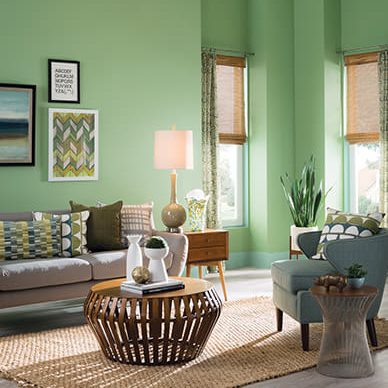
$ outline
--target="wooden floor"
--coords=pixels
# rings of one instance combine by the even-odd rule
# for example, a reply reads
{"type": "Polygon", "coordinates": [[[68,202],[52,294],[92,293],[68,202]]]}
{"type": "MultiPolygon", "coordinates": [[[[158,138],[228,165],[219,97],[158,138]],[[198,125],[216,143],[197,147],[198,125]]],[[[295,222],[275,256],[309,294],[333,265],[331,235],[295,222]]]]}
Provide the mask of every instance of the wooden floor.
{"type": "MultiPolygon", "coordinates": [[[[0,336],[18,333],[36,331],[84,323],[81,301],[71,301],[53,303],[24,308],[10,309],[0,311],[0,336]]],[[[359,379],[337,379],[323,376],[316,372],[315,368],[276,379],[250,385],[249,388],[305,388],[309,387],[318,388],[324,387],[329,388],[333,387],[340,388],[388,387],[388,349],[374,353],[375,374],[369,378],[359,379]]],[[[269,270],[245,269],[225,272],[229,299],[239,299],[254,296],[263,295],[270,296],[272,292],[272,284],[269,270]]],[[[388,288],[387,286],[379,316],[388,318],[388,288]]],[[[15,388],[17,384],[0,378],[0,388],[15,388]]],[[[213,275],[208,275],[207,279],[214,282],[220,295],[222,295],[221,285],[217,277],[213,275]]]]}

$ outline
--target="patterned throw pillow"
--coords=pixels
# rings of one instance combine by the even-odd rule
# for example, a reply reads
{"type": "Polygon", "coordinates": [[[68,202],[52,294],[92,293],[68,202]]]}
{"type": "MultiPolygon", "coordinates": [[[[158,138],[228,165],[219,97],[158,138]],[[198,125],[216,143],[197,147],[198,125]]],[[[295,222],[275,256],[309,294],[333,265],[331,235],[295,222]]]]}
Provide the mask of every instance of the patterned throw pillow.
{"type": "Polygon", "coordinates": [[[61,242],[60,237],[60,223],[55,220],[45,220],[41,221],[0,221],[0,261],[6,260],[10,260],[40,258],[46,258],[55,256],[59,256],[61,250],[60,247],[61,242]]]}
{"type": "Polygon", "coordinates": [[[320,241],[317,248],[317,254],[311,258],[316,259],[327,259],[324,257],[323,250],[324,246],[327,242],[340,239],[352,239],[360,237],[369,237],[377,233],[378,233],[380,224],[384,216],[384,213],[375,213],[366,215],[361,215],[345,213],[334,209],[328,208],[327,211],[327,218],[321,234],[320,241]]]}
{"type": "MultiPolygon", "coordinates": [[[[121,242],[123,247],[126,248],[128,247],[128,241],[126,236],[131,235],[141,235],[140,245],[143,245],[145,240],[151,236],[154,228],[153,213],[153,202],[149,202],[144,204],[136,205],[123,205],[121,211],[121,242]]],[[[103,202],[97,201],[97,207],[106,206],[103,202]]]]}
{"type": "Polygon", "coordinates": [[[84,211],[80,212],[63,214],[56,214],[37,212],[33,212],[33,216],[35,220],[56,220],[60,221],[61,229],[61,246],[62,256],[67,257],[73,257],[88,253],[88,249],[86,247],[87,241],[86,236],[87,230],[87,226],[86,222],[89,217],[89,211],[84,211]]]}

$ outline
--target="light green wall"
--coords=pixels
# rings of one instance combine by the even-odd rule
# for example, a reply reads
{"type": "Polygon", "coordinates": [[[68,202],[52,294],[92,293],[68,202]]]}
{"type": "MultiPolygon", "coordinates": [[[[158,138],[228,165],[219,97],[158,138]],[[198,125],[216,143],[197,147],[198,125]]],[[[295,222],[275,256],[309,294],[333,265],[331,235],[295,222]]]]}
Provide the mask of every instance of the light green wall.
{"type": "Polygon", "coordinates": [[[293,100],[294,90],[293,3],[288,0],[250,0],[248,12],[249,16],[249,50],[254,52],[255,56],[250,58],[249,64],[250,124],[250,174],[251,178],[250,197],[251,216],[250,221],[252,244],[255,260],[267,257],[267,253],[282,252],[287,251],[290,220],[289,213],[284,200],[279,178],[286,170],[293,176],[294,156],[294,109],[293,100]]]}
{"type": "Polygon", "coordinates": [[[248,32],[247,28],[248,6],[247,8],[248,0],[201,0],[202,8],[202,45],[208,47],[214,47],[218,48],[240,50],[244,51],[247,46],[248,32]]]}
{"type": "Polygon", "coordinates": [[[388,9],[388,0],[341,0],[342,41],[342,49],[351,49],[373,45],[388,44],[388,25],[387,21],[388,9]]]}
{"type": "Polygon", "coordinates": [[[201,6],[199,1],[185,0],[149,0],[145,1],[127,0],[69,0],[65,2],[56,0],[2,0],[0,4],[1,21],[0,25],[1,47],[0,76],[2,82],[37,84],[36,167],[0,167],[0,211],[16,211],[67,207],[69,199],[91,204],[98,199],[108,202],[120,199],[132,203],[155,200],[155,219],[159,220],[160,209],[169,201],[169,172],[153,169],[153,132],[158,129],[167,129],[175,121],[178,128],[194,130],[195,143],[195,170],[179,172],[178,189],[181,203],[186,192],[201,185],[200,139],[200,87],[201,6]],[[47,182],[48,162],[47,107],[98,108],[100,115],[100,180],[93,182],[51,183],[47,182]],[[47,104],[47,58],[80,60],[81,64],[81,105],[47,104]]]}
{"type": "MultiPolygon", "coordinates": [[[[326,200],[325,206],[343,208],[343,162],[341,132],[341,74],[340,55],[336,52],[340,47],[341,30],[340,17],[340,0],[295,0],[294,20],[295,32],[295,149],[296,160],[295,167],[298,174],[305,162],[313,153],[317,162],[317,175],[323,182],[324,192],[332,188],[326,200]]],[[[319,217],[319,225],[324,221],[324,206],[319,217]]]]}

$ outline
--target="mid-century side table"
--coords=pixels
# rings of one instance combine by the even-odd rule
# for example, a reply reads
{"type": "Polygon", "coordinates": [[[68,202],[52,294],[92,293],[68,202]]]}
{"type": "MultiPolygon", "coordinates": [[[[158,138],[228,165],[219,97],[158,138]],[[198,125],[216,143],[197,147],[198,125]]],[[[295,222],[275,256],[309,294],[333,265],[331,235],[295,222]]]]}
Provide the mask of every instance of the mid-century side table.
{"type": "Polygon", "coordinates": [[[189,249],[186,267],[186,273],[187,277],[190,277],[192,266],[198,266],[199,276],[202,279],[202,266],[217,266],[225,300],[227,300],[227,293],[222,262],[229,259],[229,232],[221,229],[205,229],[204,231],[196,232],[185,232],[189,242],[189,249]]]}
{"type": "Polygon", "coordinates": [[[330,291],[326,291],[325,287],[315,286],[310,289],[313,296],[317,299],[322,311],[324,324],[324,328],[317,369],[319,373],[334,377],[352,378],[365,377],[371,375],[374,371],[373,363],[368,345],[366,334],[366,315],[378,291],[376,287],[366,286],[359,289],[354,289],[347,287],[342,291],[330,289],[330,291]]]}

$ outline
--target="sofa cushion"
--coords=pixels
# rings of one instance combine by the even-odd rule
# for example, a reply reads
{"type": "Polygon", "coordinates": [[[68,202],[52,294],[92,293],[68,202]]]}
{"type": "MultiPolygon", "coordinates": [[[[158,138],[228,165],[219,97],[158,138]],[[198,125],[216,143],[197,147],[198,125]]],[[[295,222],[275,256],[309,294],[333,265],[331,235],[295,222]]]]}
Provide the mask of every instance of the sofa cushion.
{"type": "Polygon", "coordinates": [[[88,262],[79,258],[54,258],[50,259],[37,259],[0,262],[0,291],[9,291],[38,288],[41,287],[61,285],[87,281],[91,280],[92,276],[91,268],[88,262]]]}
{"type": "Polygon", "coordinates": [[[307,290],[314,285],[313,284],[314,279],[324,274],[337,272],[334,268],[328,261],[308,260],[301,259],[303,260],[294,261],[286,260],[273,262],[271,268],[272,281],[284,289],[294,294],[301,290],[307,290]]]}
{"type": "Polygon", "coordinates": [[[34,258],[60,256],[60,225],[58,221],[43,220],[41,221],[0,221],[0,261],[5,260],[30,259],[34,258]]]}
{"type": "MultiPolygon", "coordinates": [[[[120,215],[121,215],[121,241],[123,249],[128,247],[128,242],[127,235],[141,235],[142,237],[139,243],[140,246],[143,246],[146,239],[152,236],[152,232],[154,228],[153,213],[153,202],[143,203],[145,204],[133,205],[128,205],[124,204],[122,207],[120,215]]],[[[97,201],[97,207],[107,206],[106,204],[100,201],[97,201]]]]}
{"type": "Polygon", "coordinates": [[[86,238],[87,228],[87,220],[89,217],[89,211],[83,211],[81,212],[61,214],[57,214],[46,212],[33,212],[34,219],[38,221],[43,220],[58,220],[61,225],[61,246],[62,256],[67,257],[73,257],[88,253],[88,249],[86,247],[87,242],[86,238]]]}
{"type": "MultiPolygon", "coordinates": [[[[81,256],[82,259],[89,262],[92,268],[92,279],[97,280],[126,277],[126,260],[127,250],[117,250],[115,251],[110,251],[94,253],[86,255],[81,256]]],[[[170,252],[164,260],[166,266],[167,272],[172,265],[173,258],[173,254],[174,253],[170,252]]],[[[144,254],[143,247],[142,249],[143,257],[143,265],[148,267],[149,261],[144,254]]]]}
{"type": "Polygon", "coordinates": [[[113,250],[122,248],[120,238],[120,213],[122,206],[122,201],[118,201],[113,204],[100,207],[90,207],[70,201],[72,212],[81,212],[87,210],[91,213],[87,221],[87,248],[94,252],[109,250],[113,250]]]}

